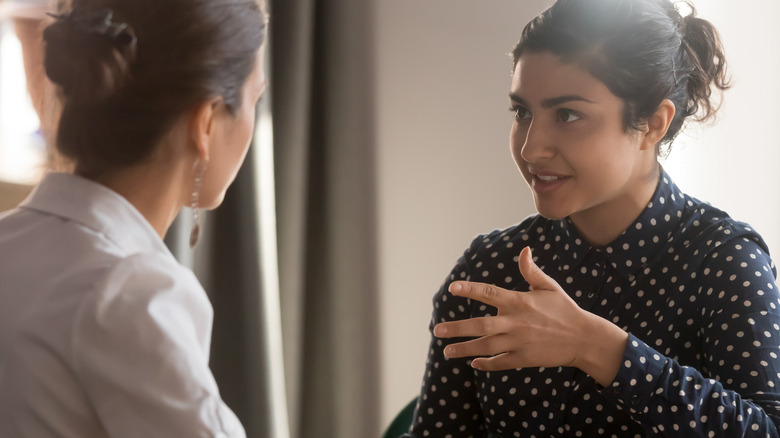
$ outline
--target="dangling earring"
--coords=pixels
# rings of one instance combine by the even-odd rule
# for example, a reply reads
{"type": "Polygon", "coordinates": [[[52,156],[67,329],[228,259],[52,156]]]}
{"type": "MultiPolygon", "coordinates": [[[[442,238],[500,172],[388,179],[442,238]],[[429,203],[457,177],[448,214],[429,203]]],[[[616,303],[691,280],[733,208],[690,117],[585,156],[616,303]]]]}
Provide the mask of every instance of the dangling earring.
{"type": "Polygon", "coordinates": [[[191,208],[193,216],[193,224],[189,240],[190,248],[194,248],[199,239],[200,229],[199,218],[200,220],[199,207],[199,194],[201,187],[204,172],[207,165],[203,164],[199,169],[195,177],[194,185],[192,195],[191,204],[191,208]]]}

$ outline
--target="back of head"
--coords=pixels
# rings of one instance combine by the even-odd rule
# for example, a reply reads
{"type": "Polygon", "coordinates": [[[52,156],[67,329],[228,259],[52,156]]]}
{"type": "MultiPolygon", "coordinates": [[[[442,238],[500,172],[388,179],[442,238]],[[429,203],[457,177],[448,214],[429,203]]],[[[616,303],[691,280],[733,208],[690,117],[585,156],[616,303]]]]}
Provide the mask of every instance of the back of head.
{"type": "Polygon", "coordinates": [[[234,111],[240,104],[242,86],[254,68],[258,51],[264,39],[266,20],[260,0],[70,0],[68,7],[63,3],[55,22],[45,29],[45,70],[50,79],[59,87],[62,107],[56,140],[59,151],[74,160],[80,173],[95,174],[141,163],[150,157],[154,148],[180,117],[196,104],[220,96],[229,110],[234,111]]]}
{"type": "Polygon", "coordinates": [[[726,71],[726,61],[717,31],[708,21],[698,18],[692,5],[688,4],[691,13],[684,17],[669,0],[558,0],[555,4],[528,24],[513,51],[513,59],[516,64],[523,53],[546,51],[560,56],[562,60],[580,65],[624,102],[624,125],[626,129],[638,129],[657,109],[664,99],[670,99],[676,107],[675,116],[661,144],[671,144],[687,119],[706,120],[715,114],[718,105],[712,99],[712,87],[723,90],[729,87],[726,71]]]}

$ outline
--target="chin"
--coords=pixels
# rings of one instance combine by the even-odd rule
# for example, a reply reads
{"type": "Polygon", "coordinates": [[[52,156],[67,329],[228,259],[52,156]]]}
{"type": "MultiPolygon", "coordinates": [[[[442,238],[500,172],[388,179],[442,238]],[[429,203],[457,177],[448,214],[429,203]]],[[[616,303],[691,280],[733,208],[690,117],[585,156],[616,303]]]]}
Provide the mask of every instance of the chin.
{"type": "Polygon", "coordinates": [[[564,218],[570,215],[570,212],[556,207],[556,206],[547,205],[536,203],[535,205],[536,209],[539,214],[547,219],[552,220],[559,220],[564,218]]]}
{"type": "Polygon", "coordinates": [[[225,195],[225,191],[223,191],[212,198],[208,199],[208,202],[202,203],[200,207],[205,210],[213,210],[220,206],[224,200],[225,195]]]}
{"type": "Polygon", "coordinates": [[[549,220],[558,220],[566,218],[569,215],[557,214],[546,214],[543,212],[539,211],[539,214],[545,218],[549,220]]]}

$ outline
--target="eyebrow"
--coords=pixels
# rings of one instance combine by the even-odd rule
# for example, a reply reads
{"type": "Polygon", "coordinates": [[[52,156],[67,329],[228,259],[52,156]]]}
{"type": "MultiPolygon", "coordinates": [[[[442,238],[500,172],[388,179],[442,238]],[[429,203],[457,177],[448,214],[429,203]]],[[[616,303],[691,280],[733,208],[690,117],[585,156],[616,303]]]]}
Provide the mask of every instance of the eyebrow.
{"type": "MultiPolygon", "coordinates": [[[[562,96],[556,97],[542,100],[541,106],[546,109],[568,102],[575,101],[579,101],[593,104],[594,102],[583,97],[578,95],[566,95],[562,96]]],[[[522,104],[527,106],[526,101],[516,94],[510,93],[509,95],[510,99],[514,101],[522,104]]]]}

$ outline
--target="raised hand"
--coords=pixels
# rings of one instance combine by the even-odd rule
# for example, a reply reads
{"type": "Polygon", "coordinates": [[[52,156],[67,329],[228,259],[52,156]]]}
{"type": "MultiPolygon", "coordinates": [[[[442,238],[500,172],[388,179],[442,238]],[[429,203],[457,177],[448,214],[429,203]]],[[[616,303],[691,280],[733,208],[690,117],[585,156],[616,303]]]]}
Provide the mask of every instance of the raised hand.
{"type": "Polygon", "coordinates": [[[472,368],[487,371],[502,370],[526,367],[545,367],[572,366],[580,368],[604,386],[611,383],[617,373],[628,336],[624,331],[610,322],[580,308],[553,279],[548,276],[532,261],[530,248],[524,248],[518,261],[520,271],[532,289],[527,292],[510,291],[489,284],[461,281],[453,282],[448,290],[454,295],[473,299],[498,308],[498,315],[494,317],[481,317],[458,321],[441,323],[435,326],[434,335],[441,338],[472,337],[476,339],[450,345],[445,348],[445,356],[452,358],[478,356],[472,362],[472,368]]]}

